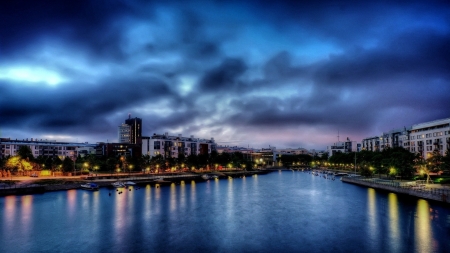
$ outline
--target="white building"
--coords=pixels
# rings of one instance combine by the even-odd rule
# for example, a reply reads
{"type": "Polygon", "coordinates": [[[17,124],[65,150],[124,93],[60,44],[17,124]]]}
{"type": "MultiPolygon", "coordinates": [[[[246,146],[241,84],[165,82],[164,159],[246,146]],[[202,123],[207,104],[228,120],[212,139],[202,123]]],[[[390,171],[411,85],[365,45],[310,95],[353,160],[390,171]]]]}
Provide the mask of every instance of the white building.
{"type": "Polygon", "coordinates": [[[28,139],[22,140],[12,140],[9,138],[0,138],[0,157],[4,157],[13,156],[17,155],[17,152],[21,146],[28,146],[32,153],[35,158],[39,156],[45,156],[50,157],[57,156],[63,159],[67,157],[74,159],[78,156],[80,150],[93,150],[96,144],[80,143],[58,142],[54,140],[39,140],[31,138],[29,141],[28,139]]]}
{"type": "Polygon", "coordinates": [[[418,153],[424,158],[429,158],[434,150],[438,150],[441,154],[441,155],[445,155],[445,151],[450,148],[450,118],[438,120],[417,124],[412,126],[409,135],[409,150],[412,152],[418,153]]]}
{"type": "Polygon", "coordinates": [[[165,158],[171,157],[178,158],[178,154],[184,154],[186,157],[190,155],[208,154],[212,152],[211,151],[216,149],[216,144],[214,138],[208,139],[204,139],[196,138],[192,135],[189,137],[184,137],[180,134],[177,136],[170,136],[167,132],[163,135],[159,134],[155,134],[150,137],[142,137],[142,154],[152,157],[157,155],[161,155],[165,158]]]}
{"type": "Polygon", "coordinates": [[[347,137],[346,141],[339,141],[330,146],[327,146],[327,151],[330,157],[335,154],[339,152],[343,153],[358,152],[361,150],[361,144],[356,142],[357,141],[352,141],[347,137]]]}
{"type": "Polygon", "coordinates": [[[428,158],[434,150],[438,150],[443,155],[445,155],[445,151],[450,147],[450,118],[416,124],[410,127],[405,127],[402,129],[391,130],[378,136],[366,138],[362,140],[362,149],[370,151],[381,151],[386,148],[395,147],[402,147],[413,153],[419,153],[423,158],[428,158]]]}
{"type": "Polygon", "coordinates": [[[118,135],[119,143],[130,143],[131,130],[131,126],[127,124],[123,123],[118,128],[118,135]]]}

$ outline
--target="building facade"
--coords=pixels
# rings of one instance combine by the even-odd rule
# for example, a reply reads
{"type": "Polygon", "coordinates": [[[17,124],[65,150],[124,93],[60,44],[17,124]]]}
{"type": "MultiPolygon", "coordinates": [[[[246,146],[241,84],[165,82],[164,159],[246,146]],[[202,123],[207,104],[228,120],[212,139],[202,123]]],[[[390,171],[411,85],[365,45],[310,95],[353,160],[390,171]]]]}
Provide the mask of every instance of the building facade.
{"type": "Polygon", "coordinates": [[[418,153],[424,158],[429,158],[434,150],[439,151],[441,155],[445,155],[446,150],[450,148],[450,118],[439,120],[417,124],[412,126],[409,135],[409,149],[411,152],[418,153]]]}
{"type": "Polygon", "coordinates": [[[125,124],[129,125],[130,127],[130,142],[128,143],[135,144],[141,144],[142,130],[142,119],[138,118],[130,118],[126,120],[125,119],[125,124]]]}
{"type": "Polygon", "coordinates": [[[113,157],[117,158],[122,157],[131,157],[138,158],[142,156],[142,151],[141,146],[140,144],[122,143],[97,143],[96,148],[95,146],[96,156],[113,157]]]}
{"type": "Polygon", "coordinates": [[[359,152],[361,149],[361,144],[356,142],[357,141],[352,141],[347,137],[346,141],[339,141],[330,146],[327,146],[327,150],[329,157],[330,157],[339,152],[344,153],[359,152]]]}
{"type": "Polygon", "coordinates": [[[137,118],[133,118],[132,119],[130,115],[129,118],[125,120],[125,123],[121,124],[118,128],[118,137],[119,143],[141,144],[142,132],[142,119],[135,117],[137,118]]]}
{"type": "Polygon", "coordinates": [[[118,128],[118,135],[119,143],[130,143],[130,135],[131,129],[130,125],[123,123],[118,128]]]}
{"type": "Polygon", "coordinates": [[[28,146],[32,153],[35,158],[39,156],[51,157],[55,157],[57,156],[62,159],[68,157],[75,160],[81,150],[90,150],[94,148],[96,144],[81,143],[59,142],[51,140],[39,140],[31,138],[29,141],[28,139],[22,140],[12,140],[9,138],[0,138],[0,157],[4,157],[13,156],[17,155],[17,152],[21,146],[28,146]]]}
{"type": "Polygon", "coordinates": [[[216,144],[214,138],[208,139],[204,139],[196,138],[192,135],[189,137],[183,137],[181,134],[177,136],[171,136],[166,133],[162,135],[160,134],[155,134],[150,137],[142,137],[142,155],[148,155],[151,157],[161,155],[165,158],[171,157],[176,158],[181,154],[187,157],[187,156],[191,155],[210,154],[212,150],[216,150],[216,144]]]}
{"type": "Polygon", "coordinates": [[[378,136],[366,138],[362,140],[362,146],[363,150],[374,151],[381,151],[386,148],[402,147],[413,153],[418,153],[424,158],[429,158],[434,150],[439,151],[441,155],[445,155],[446,150],[450,148],[450,118],[416,124],[409,127],[405,127],[402,129],[391,130],[378,136]]]}

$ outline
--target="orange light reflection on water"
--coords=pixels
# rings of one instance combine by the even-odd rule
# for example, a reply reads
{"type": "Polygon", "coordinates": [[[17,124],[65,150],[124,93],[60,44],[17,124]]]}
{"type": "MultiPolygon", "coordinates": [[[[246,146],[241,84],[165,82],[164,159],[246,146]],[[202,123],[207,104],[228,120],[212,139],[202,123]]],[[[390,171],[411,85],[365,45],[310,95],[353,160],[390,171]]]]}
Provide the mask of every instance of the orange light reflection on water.
{"type": "Polygon", "coordinates": [[[76,201],[77,195],[77,190],[73,189],[75,190],[68,190],[67,193],[67,200],[68,214],[68,218],[70,219],[74,217],[76,208],[77,200],[76,201]]]}
{"type": "Polygon", "coordinates": [[[3,228],[7,231],[13,229],[15,217],[16,215],[16,196],[6,196],[5,199],[5,210],[3,220],[5,225],[7,225],[3,228]]]}
{"type": "Polygon", "coordinates": [[[26,238],[31,236],[30,232],[31,232],[30,226],[31,226],[32,219],[33,195],[26,195],[20,197],[21,206],[20,211],[21,209],[21,212],[17,218],[21,219],[20,225],[21,223],[21,227],[19,229],[23,232],[21,233],[22,239],[26,240],[28,239],[26,238]]]}
{"type": "Polygon", "coordinates": [[[124,188],[119,188],[112,194],[115,194],[114,199],[115,203],[114,204],[114,231],[113,235],[115,240],[114,239],[115,244],[120,245],[127,242],[123,241],[125,237],[122,233],[126,230],[125,226],[126,224],[127,216],[125,211],[127,195],[124,188]]]}

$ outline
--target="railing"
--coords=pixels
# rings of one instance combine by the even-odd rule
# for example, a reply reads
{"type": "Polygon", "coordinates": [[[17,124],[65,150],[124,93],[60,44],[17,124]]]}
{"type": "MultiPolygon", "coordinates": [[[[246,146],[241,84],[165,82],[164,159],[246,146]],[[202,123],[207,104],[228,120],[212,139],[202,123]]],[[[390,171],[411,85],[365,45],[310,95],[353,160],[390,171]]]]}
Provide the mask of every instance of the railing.
{"type": "Polygon", "coordinates": [[[375,184],[397,188],[411,191],[421,193],[431,194],[439,196],[450,196],[450,188],[446,188],[426,187],[430,184],[425,184],[420,181],[416,182],[417,181],[407,182],[402,182],[390,180],[374,178],[353,177],[348,179],[356,181],[360,181],[375,184]]]}

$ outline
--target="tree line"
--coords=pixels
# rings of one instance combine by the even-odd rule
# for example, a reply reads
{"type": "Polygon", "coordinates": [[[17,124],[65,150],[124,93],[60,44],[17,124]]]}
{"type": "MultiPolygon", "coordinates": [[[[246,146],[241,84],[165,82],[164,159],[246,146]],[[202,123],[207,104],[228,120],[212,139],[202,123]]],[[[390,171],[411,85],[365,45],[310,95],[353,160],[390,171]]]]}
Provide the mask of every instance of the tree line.
{"type": "Polygon", "coordinates": [[[113,157],[97,156],[93,154],[88,154],[83,156],[79,155],[75,160],[68,157],[62,159],[57,156],[39,156],[35,158],[28,146],[20,146],[16,155],[7,157],[0,159],[0,168],[13,172],[20,175],[27,175],[30,171],[47,170],[58,172],[85,173],[108,172],[112,173],[123,172],[145,172],[152,173],[190,171],[205,170],[217,170],[223,168],[232,169],[230,168],[238,169],[253,170],[255,166],[243,153],[239,152],[219,154],[216,150],[208,154],[190,155],[186,157],[183,153],[176,157],[169,157],[165,159],[162,155],[157,155],[152,157],[145,155],[138,157],[127,156],[113,157]]]}
{"type": "Polygon", "coordinates": [[[382,152],[364,150],[359,152],[345,153],[337,153],[330,157],[328,164],[335,168],[354,168],[356,165],[356,169],[364,176],[371,176],[376,174],[390,176],[398,176],[404,178],[410,178],[416,173],[420,173],[425,174],[429,178],[430,173],[436,172],[445,171],[450,169],[450,163],[449,150],[446,151],[443,157],[438,150],[434,150],[429,157],[423,157],[418,153],[413,153],[401,147],[396,147],[394,148],[385,148],[382,152]]]}

